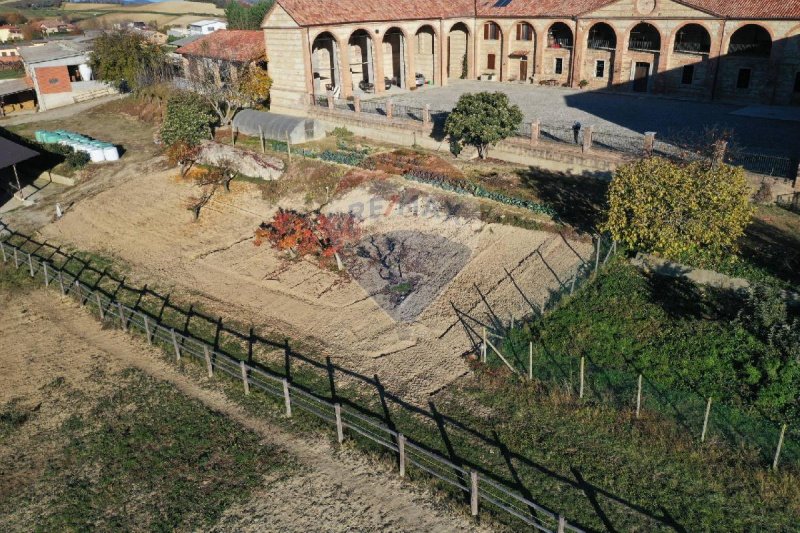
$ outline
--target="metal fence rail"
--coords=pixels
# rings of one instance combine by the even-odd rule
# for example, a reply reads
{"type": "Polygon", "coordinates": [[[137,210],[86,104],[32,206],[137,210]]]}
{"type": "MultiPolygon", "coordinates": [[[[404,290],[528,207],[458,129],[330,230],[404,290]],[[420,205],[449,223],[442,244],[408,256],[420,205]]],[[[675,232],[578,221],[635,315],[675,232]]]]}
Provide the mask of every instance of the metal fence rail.
{"type": "Polygon", "coordinates": [[[336,427],[340,443],[346,430],[368,439],[391,453],[399,455],[400,471],[402,476],[409,464],[456,489],[470,495],[472,515],[477,515],[481,501],[530,525],[543,532],[562,533],[568,530],[581,533],[581,529],[569,524],[562,515],[557,515],[530,501],[476,471],[461,467],[405,437],[401,434],[345,406],[316,396],[283,378],[217,350],[213,346],[164,326],[154,317],[138,309],[132,308],[97,289],[92,289],[62,267],[11,244],[0,240],[0,253],[5,264],[13,261],[15,268],[28,270],[31,277],[42,281],[45,286],[58,288],[62,294],[74,297],[80,304],[97,313],[101,321],[117,325],[125,331],[143,334],[148,343],[158,346],[177,361],[183,358],[192,359],[206,366],[210,377],[220,372],[237,381],[241,381],[247,395],[251,387],[285,403],[287,416],[292,416],[293,409],[302,411],[336,427]],[[556,521],[554,528],[541,526],[539,514],[556,521]]]}

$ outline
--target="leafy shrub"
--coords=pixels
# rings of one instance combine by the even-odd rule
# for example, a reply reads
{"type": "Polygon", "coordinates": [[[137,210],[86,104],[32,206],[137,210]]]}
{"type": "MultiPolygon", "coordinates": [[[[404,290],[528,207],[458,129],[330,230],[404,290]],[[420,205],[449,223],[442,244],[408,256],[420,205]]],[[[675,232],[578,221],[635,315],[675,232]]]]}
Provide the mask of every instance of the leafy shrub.
{"type": "Polygon", "coordinates": [[[452,143],[471,145],[477,148],[479,156],[483,159],[487,156],[489,146],[515,134],[523,120],[523,115],[518,106],[511,104],[506,94],[499,92],[492,93],[486,92],[463,94],[460,98],[445,122],[444,131],[450,138],[452,143]]]}
{"type": "Polygon", "coordinates": [[[89,154],[83,151],[76,151],[73,147],[54,143],[47,143],[42,145],[45,151],[64,157],[64,162],[70,169],[79,170],[86,166],[90,162],[90,158],[89,154]]]}
{"type": "Polygon", "coordinates": [[[211,137],[212,132],[211,127],[216,121],[215,115],[207,104],[196,95],[184,92],[179,92],[170,97],[167,102],[166,115],[161,131],[161,140],[165,145],[170,146],[180,141],[190,146],[194,146],[211,137]]]}
{"type": "Polygon", "coordinates": [[[736,251],[736,243],[749,223],[754,211],[749,202],[750,191],[742,169],[723,164],[711,165],[702,161],[684,164],[655,157],[643,159],[621,167],[616,172],[608,190],[609,209],[606,222],[600,227],[632,249],[658,253],[666,257],[678,260],[696,258],[695,263],[703,264],[736,251]]]}
{"type": "Polygon", "coordinates": [[[762,180],[758,190],[753,197],[753,202],[757,204],[770,204],[773,200],[773,194],[771,185],[765,180],[762,180]]]}

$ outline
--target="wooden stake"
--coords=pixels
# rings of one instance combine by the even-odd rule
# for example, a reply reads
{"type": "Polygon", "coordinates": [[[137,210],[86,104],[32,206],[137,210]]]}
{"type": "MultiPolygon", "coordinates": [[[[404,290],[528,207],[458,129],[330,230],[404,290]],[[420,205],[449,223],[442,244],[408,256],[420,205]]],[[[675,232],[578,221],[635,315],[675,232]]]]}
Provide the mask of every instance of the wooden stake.
{"type": "Polygon", "coordinates": [[[530,341],[529,344],[529,371],[528,376],[530,381],[534,380],[533,379],[533,352],[532,341],[530,341]]]}
{"type": "Polygon", "coordinates": [[[209,379],[213,377],[213,366],[210,351],[208,346],[204,346],[204,356],[206,364],[209,379]]]}
{"type": "Polygon", "coordinates": [[[101,293],[97,292],[95,294],[96,298],[96,302],[98,307],[99,316],[102,322],[103,319],[104,321],[104,312],[100,294],[101,293]]]}
{"type": "Polygon", "coordinates": [[[45,287],[49,287],[49,276],[48,272],[47,263],[48,262],[44,261],[43,262],[44,281],[45,287]]]}
{"type": "Polygon", "coordinates": [[[787,428],[787,424],[783,423],[777,447],[772,466],[773,470],[778,470],[778,464],[781,451],[785,436],[785,432],[787,428]]]}
{"type": "Polygon", "coordinates": [[[405,451],[405,445],[406,439],[403,434],[398,434],[398,438],[399,462],[399,471],[400,477],[405,477],[406,460],[405,451]]]}
{"type": "Polygon", "coordinates": [[[147,315],[144,315],[144,324],[146,337],[148,344],[152,345],[152,337],[150,328],[149,319],[147,315]]]}
{"type": "Polygon", "coordinates": [[[600,254],[600,250],[602,237],[598,235],[597,243],[595,270],[595,274],[597,273],[599,268],[600,254]]]}
{"type": "Polygon", "coordinates": [[[265,142],[263,133],[263,129],[261,125],[258,127],[260,144],[262,152],[263,153],[265,153],[265,142]]]}
{"type": "Polygon", "coordinates": [[[62,296],[66,295],[65,289],[63,281],[63,275],[62,271],[58,271],[58,277],[60,288],[60,289],[62,296]]]}
{"type": "Polygon", "coordinates": [[[584,389],[584,385],[585,363],[585,357],[581,355],[580,362],[580,373],[579,394],[579,398],[583,399],[584,389]]]}
{"type": "Polygon", "coordinates": [[[343,431],[343,427],[341,413],[341,405],[337,403],[334,406],[335,415],[337,431],[337,438],[339,443],[341,444],[344,438],[343,431]]]}
{"type": "Polygon", "coordinates": [[[248,378],[247,375],[247,369],[246,365],[244,361],[240,361],[240,367],[244,390],[245,395],[249,395],[250,391],[248,378]]]}
{"type": "Polygon", "coordinates": [[[80,284],[79,280],[75,279],[75,291],[77,295],[79,301],[79,305],[83,306],[83,299],[81,295],[80,284]]]}
{"type": "Polygon", "coordinates": [[[566,520],[564,516],[560,515],[559,514],[558,519],[557,533],[565,533],[566,525],[566,520]]]}
{"type": "Polygon", "coordinates": [[[483,328],[483,332],[482,357],[482,362],[485,363],[487,362],[488,340],[486,327],[483,328]]]}
{"type": "Polygon", "coordinates": [[[14,249],[13,247],[13,252],[14,262],[15,268],[19,269],[18,256],[18,252],[16,246],[14,249]]]}
{"type": "Polygon", "coordinates": [[[572,295],[574,292],[575,287],[578,275],[577,270],[576,273],[574,277],[573,278],[570,291],[570,295],[572,295]]]}
{"type": "Polygon", "coordinates": [[[640,415],[641,402],[642,390],[642,382],[643,378],[642,374],[639,374],[638,379],[637,399],[636,406],[636,418],[638,419],[640,415]]]}
{"type": "Polygon", "coordinates": [[[288,381],[285,377],[282,381],[283,385],[284,398],[285,402],[286,415],[287,419],[292,417],[292,411],[290,393],[289,385],[288,381]]]}
{"type": "Polygon", "coordinates": [[[30,275],[33,279],[34,275],[34,270],[33,266],[32,257],[30,253],[28,253],[28,260],[30,275]]]}
{"type": "Polygon", "coordinates": [[[290,137],[288,132],[287,131],[286,136],[287,151],[289,162],[291,162],[292,158],[292,154],[290,137]]]}
{"type": "Polygon", "coordinates": [[[7,258],[4,244],[0,243],[0,251],[2,251],[2,256],[4,264],[5,263],[7,262],[7,258]]]}
{"type": "Polygon", "coordinates": [[[703,427],[701,435],[701,442],[704,442],[706,436],[708,424],[709,417],[711,408],[712,399],[713,398],[709,397],[707,403],[704,419],[703,427]]]}
{"type": "Polygon", "coordinates": [[[171,336],[174,349],[176,358],[176,362],[179,362],[181,357],[180,349],[175,331],[174,329],[171,329],[171,336]]]}
{"type": "Polygon", "coordinates": [[[120,321],[123,331],[127,331],[127,324],[126,317],[125,317],[123,305],[119,302],[118,301],[117,305],[120,317],[120,321]]]}
{"type": "Polygon", "coordinates": [[[479,497],[478,486],[478,473],[474,470],[470,472],[471,484],[470,498],[471,508],[471,512],[472,516],[477,516],[478,514],[479,497]]]}

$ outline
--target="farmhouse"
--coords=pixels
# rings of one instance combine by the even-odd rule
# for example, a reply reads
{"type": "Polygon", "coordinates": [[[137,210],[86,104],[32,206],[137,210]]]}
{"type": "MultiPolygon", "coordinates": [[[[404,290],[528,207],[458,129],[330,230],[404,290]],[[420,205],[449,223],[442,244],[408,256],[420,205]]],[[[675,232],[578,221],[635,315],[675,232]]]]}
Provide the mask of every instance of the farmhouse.
{"type": "Polygon", "coordinates": [[[260,31],[242,30],[226,30],[222,29],[193,40],[178,49],[174,52],[183,58],[183,71],[188,79],[204,79],[208,76],[214,79],[217,84],[228,82],[245,68],[266,68],[265,62],[266,58],[263,36],[260,31]]]}
{"type": "Polygon", "coordinates": [[[0,43],[5,43],[9,41],[23,40],[24,36],[21,30],[18,26],[8,25],[0,25],[0,43]]]}
{"type": "Polygon", "coordinates": [[[444,85],[458,78],[668,95],[708,100],[739,101],[785,105],[800,104],[800,0],[727,1],[723,0],[416,0],[393,2],[382,0],[277,0],[262,24],[270,59],[273,107],[297,107],[313,96],[329,94],[344,98],[366,92],[382,93],[388,90],[414,90],[423,85],[444,85]]]}
{"type": "Polygon", "coordinates": [[[225,30],[227,27],[227,23],[223,21],[212,19],[207,20],[203,20],[192,23],[188,26],[188,34],[193,35],[204,35],[212,33],[219,30],[225,30]]]}

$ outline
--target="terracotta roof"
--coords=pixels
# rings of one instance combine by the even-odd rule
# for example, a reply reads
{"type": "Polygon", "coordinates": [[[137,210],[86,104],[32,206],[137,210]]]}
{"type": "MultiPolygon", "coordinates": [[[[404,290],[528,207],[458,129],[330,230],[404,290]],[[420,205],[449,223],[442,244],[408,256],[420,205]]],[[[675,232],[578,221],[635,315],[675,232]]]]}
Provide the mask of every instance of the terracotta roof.
{"type": "MultiPolygon", "coordinates": [[[[478,0],[477,4],[472,0],[276,0],[300,26],[307,26],[380,21],[469,17],[476,15],[482,17],[575,17],[613,3],[618,0],[478,0]]],[[[718,16],[739,19],[800,19],[800,0],[677,0],[681,3],[718,16]]]]}
{"type": "Polygon", "coordinates": [[[708,0],[687,0],[683,3],[717,15],[737,19],[800,19],[800,0],[760,0],[756,1],[708,0]]]}
{"type": "Polygon", "coordinates": [[[302,26],[337,24],[351,22],[361,22],[450,18],[464,16],[471,16],[474,12],[474,0],[278,0],[278,2],[297,23],[302,26]]]}
{"type": "Polygon", "coordinates": [[[264,36],[262,31],[254,30],[218,30],[177,49],[176,53],[185,55],[233,61],[252,61],[266,56],[264,36]]]}

